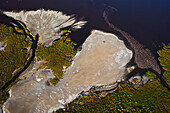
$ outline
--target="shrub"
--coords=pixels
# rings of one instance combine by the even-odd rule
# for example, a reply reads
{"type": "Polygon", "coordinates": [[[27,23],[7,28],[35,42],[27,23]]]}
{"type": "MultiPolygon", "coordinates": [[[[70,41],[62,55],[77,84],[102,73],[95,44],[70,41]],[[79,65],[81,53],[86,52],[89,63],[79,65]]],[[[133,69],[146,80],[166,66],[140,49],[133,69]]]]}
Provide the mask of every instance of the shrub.
{"type": "MultiPolygon", "coordinates": [[[[98,93],[90,90],[90,94],[86,96],[82,95],[78,98],[72,102],[65,106],[64,112],[83,112],[81,113],[92,112],[120,112],[152,112],[157,113],[170,112],[170,93],[168,89],[164,87],[160,84],[160,80],[155,76],[157,75],[149,71],[148,70],[144,76],[148,76],[150,80],[151,81],[146,84],[142,84],[142,82],[139,87],[134,87],[136,86],[128,83],[120,84],[119,90],[113,93],[108,95],[104,98],[100,98],[98,93]]],[[[164,70],[165,70],[164,75],[166,78],[166,80],[169,84],[170,78],[169,74],[170,72],[169,68],[170,66],[170,44],[167,46],[164,45],[163,50],[158,50],[159,57],[160,55],[159,60],[164,70]]],[[[61,109],[55,112],[63,112],[62,108],[61,109]]]]}
{"type": "Polygon", "coordinates": [[[74,47],[75,43],[74,44],[68,36],[70,32],[71,31],[65,30],[62,31],[62,33],[64,33],[59,40],[53,42],[53,45],[50,47],[46,47],[43,45],[38,45],[36,52],[36,55],[40,60],[47,61],[43,66],[46,68],[44,69],[51,69],[56,78],[50,80],[49,82],[53,84],[51,85],[55,85],[58,81],[58,79],[61,79],[63,75],[63,66],[68,67],[70,66],[72,61],[72,57],[76,54],[76,51],[74,51],[74,47]]]}
{"type": "MultiPolygon", "coordinates": [[[[5,84],[8,81],[24,67],[27,61],[28,55],[29,57],[27,48],[30,44],[30,42],[28,42],[24,41],[25,37],[25,35],[21,34],[20,35],[14,32],[12,27],[8,27],[2,24],[0,24],[0,42],[5,42],[3,43],[7,45],[4,50],[5,51],[0,51],[0,88],[2,88],[5,84]]],[[[6,95],[9,88],[7,90],[3,91],[0,92],[0,104],[1,104],[6,100],[8,96],[4,96],[6,95]]]]}

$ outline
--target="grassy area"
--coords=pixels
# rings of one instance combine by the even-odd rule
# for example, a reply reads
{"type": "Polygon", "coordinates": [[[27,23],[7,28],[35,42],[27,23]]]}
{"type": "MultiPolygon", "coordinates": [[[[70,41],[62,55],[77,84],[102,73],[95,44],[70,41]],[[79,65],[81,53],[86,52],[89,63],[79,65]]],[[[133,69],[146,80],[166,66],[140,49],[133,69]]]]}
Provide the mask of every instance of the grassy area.
{"type": "MultiPolygon", "coordinates": [[[[152,80],[148,83],[144,85],[141,81],[138,86],[127,83],[121,84],[119,90],[109,95],[104,98],[99,97],[100,94],[93,89],[90,90],[88,95],[82,94],[80,98],[78,98],[72,102],[70,104],[66,105],[65,112],[155,112],[159,113],[166,112],[170,112],[170,92],[166,88],[161,85],[159,80],[154,73],[148,71],[145,75],[149,77],[152,80]]],[[[13,29],[2,24],[0,24],[0,42],[4,42],[3,47],[6,43],[5,51],[0,51],[0,88],[14,75],[24,66],[27,60],[28,56],[28,52],[26,48],[30,46],[30,42],[24,41],[25,37],[24,35],[19,35],[13,32],[13,29]],[[17,70],[13,75],[12,73],[16,70],[17,70]]],[[[68,67],[71,65],[72,57],[77,53],[74,50],[74,44],[68,36],[71,31],[64,30],[61,39],[55,41],[51,47],[46,47],[43,45],[38,45],[36,52],[37,59],[45,61],[47,62],[42,66],[46,69],[51,69],[56,77],[50,80],[50,84],[54,85],[62,78],[63,72],[63,66],[68,67]]],[[[170,83],[170,43],[168,46],[164,45],[163,49],[158,51],[160,63],[165,71],[163,74],[165,76],[167,83],[170,83]]],[[[0,92],[0,105],[8,98],[8,90],[14,83],[6,90],[0,92]]],[[[61,109],[56,112],[63,112],[63,110],[61,109]]]]}
{"type": "MultiPolygon", "coordinates": [[[[65,106],[64,112],[79,112],[84,113],[113,112],[130,112],[128,113],[135,112],[147,112],[162,113],[166,113],[170,112],[170,91],[168,91],[168,89],[164,87],[160,84],[160,80],[155,76],[157,75],[149,71],[147,72],[146,72],[145,76],[148,76],[151,81],[146,84],[143,84],[142,81],[138,84],[137,85],[133,85],[129,83],[120,84],[120,89],[115,92],[106,96],[105,98],[100,98],[98,92],[97,92],[93,89],[90,90],[88,95],[83,94],[78,98],[69,104],[65,106]]],[[[170,60],[170,46],[165,46],[165,44],[163,50],[158,51],[160,63],[163,67],[163,69],[165,69],[164,75],[166,79],[167,83],[170,83],[170,72],[169,68],[170,60]]],[[[63,112],[62,108],[56,112],[63,112]]]]}
{"type": "MultiPolygon", "coordinates": [[[[164,71],[163,75],[166,77],[170,76],[170,42],[169,45],[167,45],[163,44],[163,49],[158,51],[157,53],[158,53],[160,57],[157,59],[159,60],[161,65],[165,71],[164,71]]],[[[170,86],[170,79],[167,79],[167,84],[168,82],[170,86]]]]}
{"type": "MultiPolygon", "coordinates": [[[[119,90],[109,95],[104,98],[100,98],[99,95],[95,90],[91,89],[89,95],[87,96],[83,95],[83,96],[77,99],[70,103],[71,104],[66,105],[65,112],[82,112],[86,113],[102,112],[147,112],[154,112],[158,113],[165,112],[170,112],[170,100],[169,96],[170,94],[168,90],[166,89],[160,84],[158,79],[157,79],[155,75],[153,80],[152,78],[152,82],[148,82],[150,83],[144,85],[137,88],[132,85],[127,83],[123,84],[121,84],[119,90]]],[[[56,112],[62,112],[64,111],[60,109],[60,110],[56,112]]],[[[147,73],[147,75],[149,74],[150,76],[150,73],[147,73]]],[[[153,77],[154,76],[150,77],[153,78],[153,77]]]]}
{"type": "MultiPolygon", "coordinates": [[[[12,27],[8,27],[2,24],[0,24],[0,42],[4,42],[3,46],[7,45],[4,50],[5,51],[0,51],[0,88],[2,88],[5,84],[8,81],[23,68],[26,63],[28,57],[28,53],[27,48],[30,44],[30,42],[28,42],[24,41],[25,37],[25,35],[17,34],[13,32],[13,28],[12,27]]],[[[0,94],[0,104],[1,104],[8,98],[8,94],[7,92],[9,88],[4,91],[1,91],[0,94]]],[[[20,32],[22,31],[21,29],[20,32]]]]}
{"type": "Polygon", "coordinates": [[[45,61],[47,62],[43,65],[45,69],[50,69],[52,70],[54,75],[55,75],[55,78],[50,80],[50,82],[53,86],[54,85],[62,78],[63,74],[63,66],[68,67],[71,65],[72,57],[77,53],[74,50],[74,45],[75,45],[68,36],[70,32],[71,31],[65,30],[61,32],[63,32],[64,33],[59,40],[53,42],[53,45],[50,47],[46,47],[43,45],[38,45],[36,52],[36,55],[40,61],[41,60],[45,61]]]}

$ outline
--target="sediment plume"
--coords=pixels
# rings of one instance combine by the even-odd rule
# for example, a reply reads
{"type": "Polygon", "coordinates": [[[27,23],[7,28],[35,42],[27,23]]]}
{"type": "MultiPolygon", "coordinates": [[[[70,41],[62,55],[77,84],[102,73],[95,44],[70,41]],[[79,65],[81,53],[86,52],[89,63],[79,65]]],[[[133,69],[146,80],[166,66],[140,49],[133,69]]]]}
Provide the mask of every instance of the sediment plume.
{"type": "MultiPolygon", "coordinates": [[[[3,108],[4,112],[15,113],[42,113],[52,112],[56,110],[65,107],[63,106],[72,101],[79,96],[82,91],[88,91],[91,87],[96,86],[109,85],[114,83],[119,80],[125,77],[128,73],[126,67],[127,63],[131,60],[132,56],[132,51],[126,48],[124,42],[118,39],[118,37],[110,33],[106,33],[98,30],[94,30],[84,43],[82,47],[82,50],[77,53],[73,59],[72,65],[66,69],[66,71],[63,76],[63,79],[58,82],[56,86],[50,86],[46,83],[49,79],[55,77],[50,70],[41,70],[35,71],[33,70],[29,72],[24,76],[31,76],[25,80],[20,81],[11,88],[10,93],[10,98],[4,103],[3,108]]],[[[37,64],[41,65],[37,61],[36,65],[37,64]]],[[[34,64],[32,68],[34,70],[34,64]]]]}
{"type": "Polygon", "coordinates": [[[50,10],[38,9],[40,10],[33,11],[29,11],[11,12],[2,12],[8,16],[13,17],[13,18],[22,22],[26,25],[28,29],[35,38],[36,34],[39,34],[39,41],[38,43],[44,44],[47,46],[51,46],[53,41],[59,38],[60,38],[61,35],[57,33],[62,29],[68,27],[75,30],[78,29],[82,28],[82,26],[86,24],[86,21],[77,21],[75,17],[73,15],[69,16],[62,13],[63,12],[50,10]]]}
{"type": "Polygon", "coordinates": [[[109,22],[108,17],[108,15],[106,11],[104,11],[103,14],[104,19],[109,26],[110,27],[114,29],[116,31],[122,34],[124,38],[126,38],[130,45],[133,49],[135,53],[134,56],[135,54],[134,59],[135,57],[135,62],[139,68],[144,69],[149,69],[149,68],[154,70],[158,73],[161,74],[161,70],[160,67],[157,62],[150,50],[144,46],[144,45],[140,43],[133,37],[131,35],[117,27],[109,22]]]}

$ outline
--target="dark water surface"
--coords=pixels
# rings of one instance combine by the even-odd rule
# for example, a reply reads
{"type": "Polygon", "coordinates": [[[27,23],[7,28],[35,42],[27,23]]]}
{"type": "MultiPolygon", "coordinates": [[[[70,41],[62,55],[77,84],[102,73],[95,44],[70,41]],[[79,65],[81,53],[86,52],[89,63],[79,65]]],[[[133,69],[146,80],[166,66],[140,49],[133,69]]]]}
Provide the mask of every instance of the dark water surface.
{"type": "Polygon", "coordinates": [[[13,11],[28,10],[35,10],[41,8],[50,9],[64,12],[66,14],[75,14],[78,19],[82,19],[88,21],[87,25],[82,29],[72,33],[72,40],[80,45],[90,33],[91,29],[95,29],[104,30],[102,31],[117,33],[110,28],[109,27],[104,20],[102,16],[104,10],[109,9],[109,18],[110,22],[118,27],[123,30],[127,32],[137,39],[140,42],[145,45],[154,52],[159,49],[158,45],[161,45],[162,42],[166,43],[170,42],[170,0],[0,0],[0,9],[5,10],[10,10],[8,11],[15,10],[13,11]],[[112,6],[118,9],[117,13],[111,9],[103,5],[107,3],[107,6],[112,6]]]}

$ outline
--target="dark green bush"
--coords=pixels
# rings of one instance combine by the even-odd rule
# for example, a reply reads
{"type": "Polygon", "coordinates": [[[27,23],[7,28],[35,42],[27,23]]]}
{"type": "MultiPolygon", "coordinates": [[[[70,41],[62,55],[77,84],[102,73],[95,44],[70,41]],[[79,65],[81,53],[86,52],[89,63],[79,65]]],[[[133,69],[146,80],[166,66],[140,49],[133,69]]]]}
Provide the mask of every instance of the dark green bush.
{"type": "MultiPolygon", "coordinates": [[[[0,42],[5,42],[3,43],[8,45],[5,47],[5,51],[0,51],[0,88],[2,88],[5,84],[8,81],[24,67],[27,61],[28,55],[27,47],[30,45],[30,42],[28,42],[24,41],[25,37],[25,35],[20,35],[13,32],[13,28],[12,27],[8,27],[2,24],[0,24],[0,42]]],[[[4,96],[6,95],[8,90],[4,91],[1,91],[0,94],[0,103],[1,105],[8,96],[4,96]]]]}
{"type": "MultiPolygon", "coordinates": [[[[151,81],[146,84],[144,84],[141,82],[138,86],[127,83],[119,85],[119,89],[115,92],[106,96],[105,98],[100,98],[98,93],[93,90],[92,92],[90,89],[90,93],[87,97],[83,95],[72,102],[68,104],[64,110],[66,112],[77,112],[86,113],[107,112],[116,112],[114,113],[120,112],[124,113],[125,112],[129,112],[129,113],[133,112],[137,112],[141,113],[145,112],[164,113],[169,113],[170,111],[170,93],[167,88],[163,87],[160,83],[160,80],[155,76],[157,75],[149,71],[147,72],[146,72],[145,76],[148,76],[151,81]]],[[[163,50],[158,51],[159,56],[160,54],[159,60],[164,70],[165,70],[164,75],[166,78],[167,83],[169,83],[170,79],[170,74],[169,69],[170,65],[170,45],[166,46],[164,44],[164,46],[163,50]]],[[[62,108],[56,112],[63,112],[62,108]]]]}
{"type": "Polygon", "coordinates": [[[47,62],[43,65],[45,68],[46,69],[51,69],[56,78],[55,78],[49,81],[53,84],[51,85],[55,85],[58,81],[58,79],[61,79],[63,75],[63,66],[68,67],[70,66],[72,61],[72,57],[76,54],[76,51],[74,51],[74,47],[75,43],[71,42],[71,40],[68,36],[68,34],[70,31],[65,30],[61,32],[67,33],[65,34],[67,35],[63,35],[59,40],[53,42],[53,45],[50,47],[46,47],[43,45],[38,45],[38,47],[36,51],[36,56],[41,60],[45,61],[47,62]]]}

